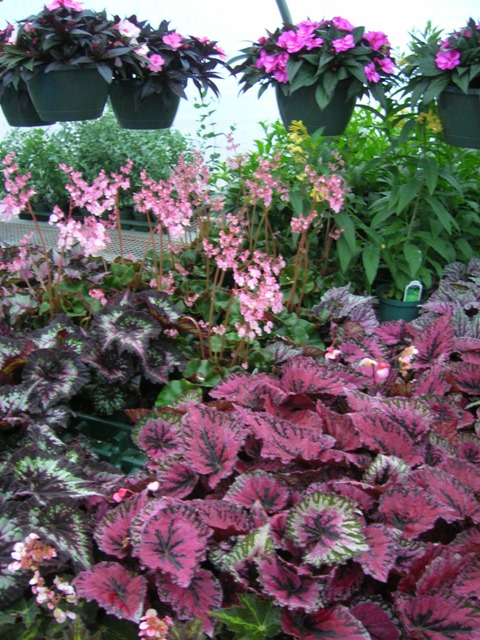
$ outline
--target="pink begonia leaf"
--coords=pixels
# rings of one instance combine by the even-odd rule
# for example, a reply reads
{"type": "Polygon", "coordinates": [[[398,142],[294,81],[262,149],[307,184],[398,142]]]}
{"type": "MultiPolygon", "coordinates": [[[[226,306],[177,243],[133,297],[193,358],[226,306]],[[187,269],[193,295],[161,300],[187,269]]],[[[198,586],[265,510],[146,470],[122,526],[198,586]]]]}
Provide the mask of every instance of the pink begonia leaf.
{"type": "Polygon", "coordinates": [[[238,414],[243,421],[263,443],[261,453],[263,458],[273,459],[278,458],[284,463],[288,463],[297,458],[301,458],[305,460],[315,460],[321,452],[334,446],[334,437],[322,434],[319,430],[306,427],[301,427],[293,423],[262,412],[253,412],[239,407],[238,414]]]}
{"type": "Polygon", "coordinates": [[[328,575],[326,589],[326,598],[329,603],[344,601],[349,599],[359,592],[365,579],[365,575],[360,565],[356,562],[347,563],[334,565],[331,571],[328,575]]]}
{"type": "Polygon", "coordinates": [[[323,586],[320,578],[309,577],[298,573],[293,565],[289,564],[276,555],[268,555],[260,558],[256,561],[260,575],[260,580],[266,593],[274,598],[274,602],[279,606],[291,609],[302,609],[306,611],[312,611],[322,605],[320,596],[323,586]]]}
{"type": "Polygon", "coordinates": [[[373,511],[376,507],[377,499],[375,494],[375,490],[371,485],[353,480],[337,480],[328,481],[328,490],[330,490],[334,493],[348,499],[359,507],[365,513],[373,511]]]}
{"type": "Polygon", "coordinates": [[[287,486],[274,477],[263,471],[259,470],[243,474],[236,479],[224,497],[224,500],[228,500],[251,508],[255,502],[259,501],[262,506],[267,512],[272,513],[278,512],[284,508],[289,498],[289,491],[287,486]]]}
{"type": "Polygon", "coordinates": [[[429,467],[425,467],[414,471],[410,474],[409,481],[425,492],[425,494],[432,497],[434,501],[442,507],[442,517],[446,522],[462,521],[468,518],[476,523],[480,523],[480,504],[474,492],[450,474],[440,469],[429,467]]]}
{"type": "Polygon", "coordinates": [[[361,622],[350,613],[346,607],[340,606],[329,608],[321,609],[315,614],[302,614],[296,611],[283,610],[280,617],[281,626],[284,633],[289,634],[296,638],[303,640],[373,640],[361,622]]]}
{"type": "Polygon", "coordinates": [[[139,447],[151,458],[155,460],[162,460],[169,456],[182,453],[183,447],[181,440],[178,434],[178,428],[159,417],[148,417],[135,431],[134,436],[134,440],[139,447]]]}
{"type": "Polygon", "coordinates": [[[366,541],[369,547],[368,551],[362,553],[358,559],[364,572],[375,579],[385,583],[388,581],[390,570],[394,567],[397,554],[399,532],[382,524],[370,524],[365,529],[366,541]]]}
{"type": "Polygon", "coordinates": [[[361,513],[351,501],[336,495],[316,492],[302,500],[290,511],[287,524],[288,532],[303,553],[305,562],[318,567],[324,564],[332,564],[345,561],[350,558],[357,556],[368,549],[362,529],[361,513]]]}
{"type": "Polygon", "coordinates": [[[455,595],[460,598],[478,598],[478,594],[480,593],[480,556],[477,554],[470,554],[466,559],[465,565],[455,580],[452,590],[455,595]]]}
{"type": "Polygon", "coordinates": [[[421,336],[413,343],[418,350],[415,365],[417,369],[424,368],[429,368],[434,365],[437,359],[444,359],[448,358],[451,352],[455,350],[454,327],[451,317],[451,313],[447,312],[431,321],[427,326],[422,329],[421,336]]]}
{"type": "Polygon", "coordinates": [[[300,357],[291,359],[282,369],[282,389],[291,394],[328,394],[339,395],[343,393],[345,385],[343,381],[339,380],[337,375],[327,363],[324,364],[307,357],[300,357]]]}
{"type": "Polygon", "coordinates": [[[233,535],[250,532],[252,525],[251,518],[246,508],[238,504],[228,502],[224,499],[220,500],[200,500],[191,500],[189,503],[198,515],[201,520],[210,528],[223,531],[227,534],[233,535]]]}
{"type": "Polygon", "coordinates": [[[185,444],[184,462],[189,465],[197,473],[207,475],[209,485],[212,489],[224,478],[231,474],[237,459],[238,453],[244,441],[246,435],[235,421],[229,414],[201,405],[191,406],[183,421],[185,444]]]}
{"type": "Polygon", "coordinates": [[[364,443],[367,448],[373,451],[377,451],[386,455],[392,455],[402,459],[411,466],[420,464],[424,462],[424,446],[419,446],[413,443],[408,433],[391,418],[386,417],[384,413],[380,410],[373,410],[367,413],[356,413],[352,415],[356,428],[361,432],[364,443]]]}
{"type": "Polygon", "coordinates": [[[462,601],[451,595],[435,594],[422,596],[415,595],[409,596],[396,596],[396,610],[406,630],[406,637],[424,640],[480,640],[480,613],[471,607],[462,606],[462,601]]]}
{"type": "Polygon", "coordinates": [[[421,596],[429,595],[438,591],[452,591],[452,586],[465,566],[473,559],[467,554],[462,556],[449,547],[442,547],[434,550],[435,552],[424,568],[422,574],[414,576],[415,584],[415,592],[421,596]]]}
{"type": "Polygon", "coordinates": [[[456,389],[465,394],[476,396],[480,394],[480,367],[476,364],[462,362],[462,363],[453,364],[449,372],[449,378],[453,383],[456,389]]]}
{"type": "Polygon", "coordinates": [[[415,397],[443,396],[448,392],[451,386],[444,377],[445,369],[443,363],[438,363],[420,374],[421,375],[416,376],[413,392],[415,397]]]}
{"type": "MultiPolygon", "coordinates": [[[[468,487],[476,493],[480,493],[480,475],[478,471],[480,460],[473,464],[468,462],[459,455],[459,457],[452,458],[454,457],[444,459],[438,466],[438,468],[443,470],[455,478],[466,487],[468,487]]],[[[460,454],[461,447],[459,447],[458,454],[460,454]]]]}
{"type": "Polygon", "coordinates": [[[387,489],[381,499],[379,509],[385,518],[387,525],[402,530],[402,537],[407,539],[414,538],[433,528],[437,519],[444,516],[444,507],[422,490],[414,490],[410,487],[395,486],[387,489]]]}
{"type": "Polygon", "coordinates": [[[156,478],[160,486],[160,494],[180,498],[188,496],[193,490],[198,480],[198,475],[193,471],[189,465],[183,462],[171,462],[164,466],[157,474],[156,478]]]}
{"type": "Polygon", "coordinates": [[[170,506],[159,510],[149,518],[139,536],[139,540],[135,547],[133,552],[144,566],[150,569],[158,569],[171,575],[174,582],[182,587],[187,587],[190,583],[199,563],[205,559],[207,548],[207,540],[210,532],[207,526],[193,513],[193,509],[170,506]]]}
{"type": "Polygon", "coordinates": [[[372,640],[400,640],[400,634],[392,619],[392,615],[387,612],[384,606],[379,605],[374,602],[361,602],[349,610],[364,626],[370,634],[372,640]]]}
{"type": "Polygon", "coordinates": [[[122,565],[116,562],[100,562],[92,567],[79,573],[74,579],[72,583],[76,590],[78,596],[89,601],[93,600],[109,614],[138,623],[143,612],[147,586],[146,579],[140,575],[133,575],[122,565]]]}
{"type": "Polygon", "coordinates": [[[235,374],[228,376],[213,389],[209,394],[216,399],[223,399],[233,402],[237,405],[253,409],[259,409],[263,407],[265,398],[271,398],[275,404],[280,404],[288,398],[288,394],[281,389],[281,381],[262,372],[255,376],[247,376],[244,374],[235,374]]]}
{"type": "Polygon", "coordinates": [[[416,336],[416,332],[412,325],[404,321],[394,321],[390,322],[384,322],[377,326],[373,334],[389,345],[396,345],[406,343],[410,343],[411,339],[416,336]]]}
{"type": "Polygon", "coordinates": [[[335,438],[335,443],[334,447],[343,451],[354,451],[362,446],[362,442],[360,436],[355,427],[350,414],[340,414],[332,410],[326,405],[319,400],[316,405],[316,410],[323,421],[323,432],[335,438]]]}
{"type": "Polygon", "coordinates": [[[100,549],[106,554],[115,556],[118,558],[125,558],[129,555],[128,544],[131,523],[133,519],[145,505],[147,501],[147,496],[146,492],[142,492],[135,499],[126,501],[122,503],[114,509],[107,513],[95,530],[94,537],[100,549]]]}
{"type": "Polygon", "coordinates": [[[211,572],[200,568],[192,577],[190,584],[184,589],[170,580],[168,576],[157,574],[156,584],[159,598],[172,607],[180,620],[190,620],[194,618],[202,619],[204,633],[211,637],[214,631],[214,623],[208,611],[220,608],[222,604],[223,595],[221,586],[219,581],[211,572]]]}

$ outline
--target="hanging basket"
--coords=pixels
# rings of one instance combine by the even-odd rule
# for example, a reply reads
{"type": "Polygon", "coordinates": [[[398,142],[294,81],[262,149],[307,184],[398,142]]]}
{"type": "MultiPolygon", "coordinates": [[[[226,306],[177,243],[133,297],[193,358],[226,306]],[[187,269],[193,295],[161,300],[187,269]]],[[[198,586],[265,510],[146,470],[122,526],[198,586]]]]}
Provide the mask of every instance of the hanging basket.
{"type": "Polygon", "coordinates": [[[443,129],[445,141],[450,145],[476,149],[480,149],[480,88],[470,89],[467,94],[456,87],[448,87],[443,90],[438,99],[438,110],[443,129]]]}
{"type": "Polygon", "coordinates": [[[122,128],[131,129],[165,129],[171,127],[175,118],[179,104],[179,97],[166,88],[162,93],[153,93],[142,99],[139,98],[143,82],[134,80],[115,80],[112,84],[110,90],[110,103],[118,122],[122,128]]]}
{"type": "Polygon", "coordinates": [[[25,127],[46,126],[53,123],[54,120],[45,121],[39,115],[34,106],[26,87],[23,89],[16,89],[12,86],[8,86],[4,88],[0,104],[3,112],[8,124],[13,127],[25,127]]]}
{"type": "Polygon", "coordinates": [[[46,72],[43,68],[38,70],[27,82],[27,87],[33,103],[42,119],[58,121],[70,121],[91,120],[99,118],[102,114],[108,97],[109,84],[94,65],[87,67],[75,67],[67,66],[46,72]]]}
{"type": "Polygon", "coordinates": [[[277,103],[282,121],[287,130],[293,120],[302,121],[308,133],[312,134],[321,129],[322,135],[333,136],[343,134],[352,116],[356,103],[356,98],[347,99],[348,83],[340,82],[336,87],[331,101],[324,109],[320,109],[315,97],[316,85],[302,87],[287,97],[279,86],[276,87],[276,93],[277,103]]]}

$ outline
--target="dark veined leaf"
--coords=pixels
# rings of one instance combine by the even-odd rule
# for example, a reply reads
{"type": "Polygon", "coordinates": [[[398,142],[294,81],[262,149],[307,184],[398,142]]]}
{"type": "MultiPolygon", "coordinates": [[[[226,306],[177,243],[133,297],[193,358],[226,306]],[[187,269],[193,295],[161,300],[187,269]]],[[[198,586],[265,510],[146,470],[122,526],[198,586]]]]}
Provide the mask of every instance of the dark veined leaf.
{"type": "Polygon", "coordinates": [[[66,348],[78,354],[82,353],[88,341],[82,336],[81,332],[69,316],[64,313],[55,317],[46,327],[36,330],[29,336],[38,349],[51,349],[64,351],[66,348]]]}
{"type": "Polygon", "coordinates": [[[393,456],[386,456],[379,453],[365,471],[363,478],[364,482],[374,485],[386,485],[389,481],[398,479],[407,476],[411,468],[400,458],[393,456]]]}
{"type": "Polygon", "coordinates": [[[92,327],[96,332],[101,345],[104,350],[108,349],[111,345],[116,345],[119,352],[127,351],[145,360],[150,340],[158,336],[161,329],[159,323],[147,313],[131,309],[125,310],[120,307],[114,308],[106,307],[96,315],[92,323],[92,327]]]}
{"type": "Polygon", "coordinates": [[[368,549],[363,531],[361,511],[349,500],[339,496],[320,492],[316,492],[302,500],[290,511],[287,522],[288,533],[302,551],[304,560],[308,563],[318,567],[325,564],[341,563],[360,554],[368,549]]]}
{"type": "Polygon", "coordinates": [[[457,364],[452,366],[449,372],[449,378],[453,381],[456,388],[461,392],[470,395],[480,395],[480,366],[477,364],[461,362],[461,364],[457,364]]]}
{"type": "Polygon", "coordinates": [[[59,551],[72,560],[75,565],[82,567],[88,567],[92,561],[92,541],[86,515],[74,502],[61,501],[50,502],[40,507],[31,507],[28,514],[22,513],[19,522],[27,529],[36,533],[47,540],[59,551]]]}
{"type": "Polygon", "coordinates": [[[220,500],[200,500],[192,500],[188,503],[193,507],[200,518],[206,525],[212,529],[224,531],[230,535],[245,533],[252,529],[252,524],[250,516],[247,510],[243,506],[228,502],[224,499],[220,500]]]}
{"type": "Polygon", "coordinates": [[[157,480],[160,485],[160,490],[163,495],[180,498],[188,496],[193,490],[198,480],[198,474],[195,473],[188,464],[181,462],[171,462],[164,466],[157,474],[157,480]]]}
{"type": "Polygon", "coordinates": [[[421,338],[415,341],[415,345],[418,349],[418,353],[416,357],[416,367],[421,368],[429,368],[438,359],[448,357],[450,353],[454,350],[454,327],[451,318],[451,314],[445,313],[431,321],[422,331],[421,338]]]}
{"type": "Polygon", "coordinates": [[[175,353],[172,347],[163,343],[159,340],[151,340],[146,353],[141,363],[143,373],[148,380],[155,384],[160,384],[167,383],[169,379],[169,374],[173,372],[176,367],[180,367],[184,362],[185,358],[175,353]]]}
{"type": "Polygon", "coordinates": [[[369,550],[361,554],[358,561],[361,565],[364,572],[379,581],[386,583],[388,579],[390,571],[394,566],[396,561],[398,546],[399,531],[386,526],[382,524],[371,524],[365,527],[366,542],[369,548],[369,550]]]}
{"type": "Polygon", "coordinates": [[[458,481],[478,494],[480,493],[480,475],[478,472],[480,461],[470,462],[459,455],[458,458],[450,457],[443,460],[438,466],[452,476],[454,476],[458,481]]]}
{"type": "Polygon", "coordinates": [[[456,578],[452,590],[454,594],[460,599],[469,598],[478,598],[480,587],[480,559],[478,554],[472,554],[468,557],[464,567],[456,578]]]}
{"type": "Polygon", "coordinates": [[[214,623],[209,612],[220,607],[223,599],[223,592],[219,581],[211,572],[200,568],[194,575],[188,587],[182,588],[170,580],[167,576],[157,574],[156,583],[159,599],[171,606],[180,620],[190,620],[196,618],[201,618],[203,625],[203,632],[212,637],[214,629],[214,623]]]}
{"type": "Polygon", "coordinates": [[[224,497],[224,500],[229,500],[250,508],[257,500],[268,513],[275,513],[281,510],[285,507],[289,497],[289,490],[285,485],[273,476],[261,470],[257,470],[249,473],[245,473],[237,477],[224,497]]]}
{"type": "Polygon", "coordinates": [[[290,421],[265,413],[255,412],[242,408],[238,408],[237,413],[240,418],[253,432],[256,438],[262,441],[261,457],[269,459],[279,458],[283,463],[288,463],[297,458],[301,458],[305,460],[315,460],[321,452],[334,446],[335,442],[334,438],[324,434],[320,431],[306,426],[300,426],[290,421]]]}
{"type": "Polygon", "coordinates": [[[228,629],[234,632],[237,640],[265,640],[263,639],[277,636],[281,632],[279,621],[279,609],[271,602],[252,594],[240,594],[239,599],[241,604],[213,612],[212,615],[222,621],[228,629]]]}
{"type": "MultiPolygon", "coordinates": [[[[151,569],[158,569],[171,575],[173,581],[181,587],[188,587],[201,561],[205,559],[207,548],[207,540],[211,530],[195,515],[193,508],[182,508],[181,503],[177,506],[167,506],[156,511],[153,516],[147,519],[136,543],[133,552],[143,565],[151,569]]],[[[141,518],[141,512],[138,517],[141,518]]]]}
{"type": "Polygon", "coordinates": [[[335,448],[345,451],[353,451],[362,447],[362,443],[361,439],[354,425],[350,414],[340,414],[334,411],[324,403],[318,400],[316,404],[316,410],[322,420],[323,426],[323,431],[327,434],[335,438],[335,448]]]}
{"type": "Polygon", "coordinates": [[[137,445],[151,458],[155,460],[161,460],[169,456],[179,454],[183,452],[183,445],[180,437],[178,433],[178,428],[170,422],[163,420],[161,416],[148,416],[146,419],[139,421],[134,431],[133,438],[137,445]]]}
{"type": "Polygon", "coordinates": [[[281,381],[266,374],[261,373],[255,376],[248,376],[245,374],[241,373],[228,376],[209,393],[212,397],[218,399],[224,399],[243,407],[247,407],[253,409],[258,409],[262,408],[266,397],[271,398],[274,403],[279,405],[288,399],[288,394],[281,389],[281,381]]]}
{"type": "Polygon", "coordinates": [[[96,528],[94,533],[94,537],[100,549],[105,553],[121,559],[128,557],[129,553],[129,530],[133,519],[145,505],[147,501],[147,497],[146,492],[142,492],[133,499],[125,501],[107,513],[96,528]]]}
{"type": "Polygon", "coordinates": [[[238,566],[251,561],[256,557],[265,555],[273,552],[273,544],[270,530],[270,526],[266,524],[243,538],[238,540],[234,548],[229,554],[222,557],[222,561],[226,569],[236,574],[238,566]]]}
{"type": "Polygon", "coordinates": [[[478,640],[480,636],[480,614],[470,607],[466,607],[462,601],[452,596],[441,594],[421,596],[397,596],[396,601],[397,611],[409,637],[423,640],[478,640]]]}
{"type": "Polygon", "coordinates": [[[303,640],[372,640],[370,635],[360,621],[352,615],[346,607],[342,606],[322,609],[313,614],[302,614],[296,611],[283,610],[280,619],[282,630],[296,638],[303,640]]]}
{"type": "Polygon", "coordinates": [[[374,602],[366,601],[355,605],[350,611],[364,626],[370,634],[372,640],[400,640],[400,633],[392,619],[393,617],[391,613],[386,611],[385,605],[380,605],[374,602]]]}
{"type": "Polygon", "coordinates": [[[414,538],[432,528],[438,518],[443,517],[443,506],[422,490],[414,490],[410,487],[394,486],[388,488],[381,498],[379,509],[385,517],[387,525],[402,531],[402,536],[407,539],[414,538]]]}
{"type": "Polygon", "coordinates": [[[7,569],[8,564],[13,561],[11,555],[15,543],[22,542],[26,535],[25,531],[14,518],[13,513],[5,508],[0,513],[0,609],[2,609],[13,601],[22,594],[31,576],[30,572],[12,572],[7,569]]]}
{"type": "Polygon", "coordinates": [[[276,555],[267,555],[256,560],[260,575],[260,580],[267,595],[273,597],[275,604],[281,607],[286,607],[290,609],[302,609],[306,611],[312,611],[322,605],[320,596],[323,585],[320,578],[308,577],[303,570],[299,573],[293,565],[289,564],[276,555]]]}
{"type": "Polygon", "coordinates": [[[12,456],[10,463],[12,464],[14,477],[24,485],[23,493],[33,495],[38,502],[45,503],[56,500],[83,498],[102,494],[93,483],[81,476],[81,470],[70,463],[65,459],[45,452],[40,455],[37,448],[30,446],[22,449],[12,456]]]}
{"type": "Polygon", "coordinates": [[[106,612],[119,618],[131,620],[138,623],[143,612],[147,586],[146,579],[141,575],[133,575],[121,564],[114,562],[100,562],[92,567],[79,573],[72,582],[79,596],[87,600],[97,602],[106,612]]]}
{"type": "Polygon", "coordinates": [[[89,381],[89,375],[86,367],[76,354],[67,350],[40,349],[32,353],[22,373],[23,382],[29,386],[28,393],[30,402],[38,403],[43,408],[47,408],[62,400],[69,399],[83,386],[89,381]]]}
{"type": "Polygon", "coordinates": [[[191,405],[183,421],[185,454],[184,458],[185,462],[190,465],[193,470],[201,474],[208,475],[209,486],[213,488],[224,478],[230,475],[236,462],[238,453],[245,438],[245,433],[240,429],[238,424],[229,414],[201,405],[195,406],[191,405]]]}
{"type": "Polygon", "coordinates": [[[338,378],[328,365],[319,363],[310,358],[302,357],[292,359],[283,366],[282,371],[282,390],[291,394],[326,394],[341,395],[344,389],[344,384],[338,378]]]}

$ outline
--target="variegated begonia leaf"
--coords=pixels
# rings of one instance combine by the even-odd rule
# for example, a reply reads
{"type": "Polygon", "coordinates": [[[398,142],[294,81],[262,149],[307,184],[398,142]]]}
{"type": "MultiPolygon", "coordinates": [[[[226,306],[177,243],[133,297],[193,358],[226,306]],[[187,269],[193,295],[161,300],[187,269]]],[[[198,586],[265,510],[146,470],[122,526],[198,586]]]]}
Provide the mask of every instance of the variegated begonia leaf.
{"type": "Polygon", "coordinates": [[[436,417],[425,401],[417,398],[400,398],[388,398],[382,404],[382,413],[406,432],[412,441],[416,442],[420,442],[425,439],[436,417]]]}
{"type": "Polygon", "coordinates": [[[409,596],[397,595],[395,599],[397,612],[406,630],[406,637],[422,640],[480,640],[480,615],[477,607],[465,606],[465,601],[447,593],[435,593],[437,594],[420,596],[416,595],[409,596]]]}
{"type": "Polygon", "coordinates": [[[107,554],[122,559],[128,557],[129,553],[130,542],[129,537],[131,524],[133,519],[145,505],[147,501],[147,496],[146,492],[142,492],[133,499],[124,501],[114,509],[110,510],[104,517],[96,528],[94,533],[94,537],[100,550],[107,554]]]}
{"type": "Polygon", "coordinates": [[[194,513],[193,509],[170,506],[159,510],[147,521],[136,542],[133,552],[139,559],[142,565],[150,569],[158,569],[171,575],[173,581],[181,587],[187,587],[190,583],[201,562],[205,559],[207,548],[207,541],[211,531],[194,513]]]}
{"type": "Polygon", "coordinates": [[[350,609],[350,613],[361,622],[370,634],[372,640],[400,640],[400,633],[393,619],[393,614],[387,610],[384,604],[381,605],[371,601],[360,602],[350,609]]]}
{"type": "Polygon", "coordinates": [[[211,637],[214,631],[214,622],[208,612],[221,607],[223,598],[222,588],[220,582],[210,571],[203,569],[198,569],[193,576],[189,585],[183,588],[171,581],[168,576],[157,573],[156,585],[160,600],[171,606],[180,620],[191,620],[198,617],[202,620],[204,633],[211,637]]]}
{"type": "Polygon", "coordinates": [[[92,567],[79,573],[74,579],[72,583],[79,597],[90,601],[94,601],[109,614],[138,623],[143,612],[147,586],[146,580],[142,575],[132,574],[122,565],[116,562],[100,562],[92,567]]]}
{"type": "Polygon", "coordinates": [[[172,347],[158,340],[152,340],[149,345],[145,356],[141,361],[142,371],[146,379],[155,384],[163,384],[169,382],[169,376],[177,367],[180,369],[184,368],[185,358],[175,353],[172,347]]]}
{"type": "Polygon", "coordinates": [[[63,351],[65,348],[78,354],[82,353],[88,341],[69,316],[65,314],[61,314],[56,316],[47,326],[36,330],[31,333],[30,338],[38,349],[59,349],[63,351]]]}
{"type": "Polygon", "coordinates": [[[175,461],[165,464],[157,473],[156,478],[160,486],[160,494],[178,498],[182,498],[187,496],[193,491],[198,480],[198,474],[194,472],[188,464],[180,461],[176,462],[175,461]]]}
{"type": "Polygon", "coordinates": [[[257,556],[261,556],[273,552],[273,544],[269,524],[266,524],[237,541],[232,551],[224,555],[222,559],[223,564],[226,569],[235,573],[237,565],[251,561],[257,556]]]}
{"type": "Polygon", "coordinates": [[[302,500],[291,510],[287,523],[288,533],[302,551],[304,560],[308,563],[318,567],[324,564],[340,563],[358,555],[368,549],[363,531],[362,514],[350,500],[331,494],[316,492],[302,500]]]}
{"type": "Polygon", "coordinates": [[[20,450],[13,455],[10,462],[13,468],[13,475],[17,480],[25,485],[24,494],[34,496],[37,501],[43,504],[56,500],[61,500],[83,498],[96,495],[102,495],[97,486],[95,486],[81,474],[81,470],[77,468],[66,460],[47,452],[40,454],[37,448],[33,446],[29,446],[20,450]]]}
{"type": "Polygon", "coordinates": [[[321,607],[322,578],[305,575],[304,571],[298,572],[294,565],[288,563],[275,554],[257,557],[256,562],[259,570],[260,580],[267,595],[272,596],[276,605],[290,609],[301,609],[305,611],[312,611],[321,607]]]}
{"type": "Polygon", "coordinates": [[[283,463],[289,463],[298,458],[306,460],[316,460],[321,452],[334,446],[335,442],[333,437],[323,434],[319,429],[315,429],[304,426],[299,426],[294,423],[263,412],[255,412],[238,407],[237,413],[246,427],[250,428],[256,438],[262,441],[261,457],[269,459],[279,458],[283,463]]]}
{"type": "Polygon", "coordinates": [[[274,513],[282,510],[285,506],[289,498],[290,493],[286,485],[273,476],[261,470],[257,470],[249,473],[245,473],[237,477],[224,497],[224,500],[228,500],[245,506],[251,508],[256,501],[259,501],[263,508],[270,513],[274,513]]]}
{"type": "Polygon", "coordinates": [[[76,566],[87,567],[92,563],[92,540],[86,514],[74,503],[63,500],[50,502],[42,506],[32,506],[27,514],[22,514],[18,521],[29,531],[35,532],[49,542],[59,551],[72,561],[76,566]]]}
{"type": "Polygon", "coordinates": [[[445,313],[432,320],[422,331],[420,339],[415,340],[415,346],[418,350],[416,357],[416,368],[429,368],[434,364],[437,359],[447,359],[451,352],[455,350],[454,333],[454,326],[452,322],[450,313],[445,313]]]}
{"type": "Polygon", "coordinates": [[[362,586],[365,582],[365,575],[359,563],[357,562],[348,562],[346,563],[333,565],[327,575],[326,596],[326,601],[332,604],[336,602],[344,602],[350,599],[360,592],[362,586]]]}
{"type": "Polygon", "coordinates": [[[28,412],[30,405],[26,385],[5,385],[0,387],[0,429],[8,429],[19,425],[19,427],[28,425],[32,419],[28,412]]]}
{"type": "Polygon", "coordinates": [[[379,453],[365,471],[363,478],[364,482],[374,485],[385,485],[389,482],[407,476],[410,471],[410,467],[401,458],[394,456],[387,456],[379,453]]]}
{"type": "Polygon", "coordinates": [[[151,458],[155,460],[162,460],[167,457],[173,455],[177,455],[183,452],[183,444],[180,437],[178,427],[170,422],[163,420],[161,416],[147,416],[147,418],[140,420],[137,424],[133,434],[133,438],[138,447],[144,451],[151,458]]]}
{"type": "Polygon", "coordinates": [[[462,362],[453,364],[448,372],[449,380],[452,381],[456,389],[461,392],[468,395],[476,396],[480,395],[480,367],[478,364],[474,364],[462,362]]]}
{"type": "Polygon", "coordinates": [[[394,567],[396,561],[400,531],[394,529],[379,523],[375,523],[365,526],[365,532],[366,542],[369,549],[361,554],[357,560],[361,565],[364,572],[380,582],[387,583],[390,572],[394,567]]]}
{"type": "Polygon", "coordinates": [[[29,401],[37,403],[43,408],[47,408],[63,400],[71,398],[76,393],[89,381],[89,375],[86,367],[76,354],[67,350],[40,349],[32,353],[22,373],[23,382],[28,386],[29,401]]]}
{"type": "Polygon", "coordinates": [[[97,314],[92,322],[92,326],[104,350],[114,344],[120,353],[124,351],[138,355],[141,359],[146,357],[150,341],[158,336],[161,330],[159,323],[147,313],[130,309],[124,310],[120,307],[115,308],[106,307],[97,314]]]}
{"type": "Polygon", "coordinates": [[[176,324],[182,315],[172,303],[169,296],[163,292],[153,291],[149,290],[138,294],[138,298],[146,302],[151,315],[163,325],[167,325],[176,324]]]}
{"type": "Polygon", "coordinates": [[[285,633],[302,640],[372,640],[372,638],[361,622],[351,614],[345,606],[337,606],[317,610],[314,614],[302,614],[297,611],[282,610],[280,620],[282,629],[285,633]]]}
{"type": "Polygon", "coordinates": [[[237,459],[238,453],[244,441],[246,435],[239,427],[238,423],[226,412],[219,411],[200,404],[190,406],[183,420],[185,453],[184,460],[195,472],[208,476],[209,487],[213,488],[224,478],[229,476],[232,472],[237,459]]]}
{"type": "Polygon", "coordinates": [[[120,354],[113,348],[104,349],[100,346],[93,348],[87,353],[82,356],[82,360],[93,368],[100,375],[100,379],[107,381],[108,384],[123,383],[129,382],[136,372],[135,357],[130,354],[120,354]]]}

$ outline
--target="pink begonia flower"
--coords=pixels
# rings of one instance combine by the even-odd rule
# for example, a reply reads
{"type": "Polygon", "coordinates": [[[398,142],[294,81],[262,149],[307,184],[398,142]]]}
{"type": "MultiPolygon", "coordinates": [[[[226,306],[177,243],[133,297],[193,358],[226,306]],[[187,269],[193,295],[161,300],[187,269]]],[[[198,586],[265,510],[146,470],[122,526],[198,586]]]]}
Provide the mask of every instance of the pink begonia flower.
{"type": "Polygon", "coordinates": [[[139,27],[128,20],[124,19],[115,24],[115,28],[122,34],[136,41],[141,31],[139,27]]]}
{"type": "Polygon", "coordinates": [[[436,57],[435,61],[438,68],[444,70],[453,69],[460,64],[460,52],[453,50],[447,50],[443,51],[439,51],[436,57]]]}
{"type": "Polygon", "coordinates": [[[149,52],[150,50],[147,44],[145,43],[139,47],[134,50],[137,55],[144,57],[148,57],[149,52]]]}
{"type": "Polygon", "coordinates": [[[325,356],[324,354],[325,359],[334,361],[335,360],[341,355],[341,351],[340,350],[333,347],[334,346],[330,346],[326,349],[325,356]]]}
{"type": "Polygon", "coordinates": [[[390,58],[386,58],[382,59],[375,59],[375,61],[385,73],[389,74],[393,74],[395,71],[395,65],[394,61],[390,58]]]}
{"type": "Polygon", "coordinates": [[[357,368],[365,375],[373,378],[376,383],[384,382],[388,377],[390,373],[390,366],[388,363],[380,361],[380,362],[370,358],[364,358],[357,362],[357,368]]]}
{"type": "Polygon", "coordinates": [[[355,47],[354,36],[349,34],[342,38],[332,41],[332,45],[337,53],[345,51],[355,47]]]}
{"type": "Polygon", "coordinates": [[[367,40],[371,48],[376,51],[380,50],[384,46],[390,47],[390,43],[385,33],[376,31],[372,31],[365,33],[363,37],[367,40]]]}
{"type": "Polygon", "coordinates": [[[374,62],[370,63],[364,67],[364,71],[368,81],[373,83],[377,83],[380,81],[380,77],[377,70],[376,70],[374,62]]]}
{"type": "Polygon", "coordinates": [[[148,59],[148,65],[149,69],[153,72],[157,72],[161,71],[165,62],[164,58],[161,55],[157,54],[152,54],[148,59]]]}
{"type": "Polygon", "coordinates": [[[180,48],[182,45],[183,36],[177,33],[171,33],[173,34],[168,34],[164,36],[162,40],[166,44],[170,46],[175,50],[180,48]]]}
{"type": "Polygon", "coordinates": [[[75,0],[52,0],[49,4],[45,5],[48,10],[52,11],[63,8],[67,9],[71,9],[74,11],[84,11],[81,3],[75,0]]]}
{"type": "Polygon", "coordinates": [[[352,31],[355,27],[347,20],[343,18],[339,17],[334,17],[332,21],[333,26],[338,29],[340,30],[347,31],[352,31]]]}

